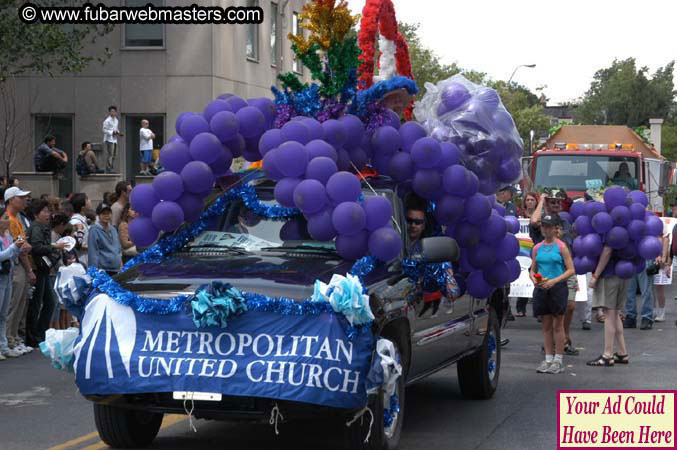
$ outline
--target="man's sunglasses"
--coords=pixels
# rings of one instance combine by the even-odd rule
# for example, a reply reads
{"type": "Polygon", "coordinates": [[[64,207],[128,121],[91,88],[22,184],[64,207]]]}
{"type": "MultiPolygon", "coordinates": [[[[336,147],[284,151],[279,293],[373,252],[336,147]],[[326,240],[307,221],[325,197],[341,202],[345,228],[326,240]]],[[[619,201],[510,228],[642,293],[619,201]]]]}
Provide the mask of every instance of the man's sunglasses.
{"type": "Polygon", "coordinates": [[[407,224],[410,224],[421,225],[425,224],[425,220],[424,219],[420,219],[408,218],[407,216],[406,220],[407,224]]]}

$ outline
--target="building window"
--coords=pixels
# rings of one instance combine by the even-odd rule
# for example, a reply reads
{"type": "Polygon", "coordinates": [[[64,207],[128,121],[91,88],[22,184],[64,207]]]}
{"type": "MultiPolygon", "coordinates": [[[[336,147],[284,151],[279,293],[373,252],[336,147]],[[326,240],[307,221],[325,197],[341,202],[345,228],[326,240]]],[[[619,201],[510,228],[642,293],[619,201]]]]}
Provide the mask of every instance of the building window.
{"type": "MultiPolygon", "coordinates": [[[[292,18],[292,31],[293,35],[298,36],[302,35],[302,30],[300,26],[300,22],[298,13],[294,11],[292,18]]],[[[293,71],[299,74],[303,74],[303,66],[301,62],[295,57],[292,64],[293,71]]]]}
{"type": "MultiPolygon", "coordinates": [[[[246,58],[253,60],[258,61],[259,57],[258,50],[258,39],[259,25],[253,23],[251,24],[247,24],[247,31],[246,54],[246,58]]],[[[258,7],[258,0],[247,0],[247,7],[258,7]]]]}
{"type": "MultiPolygon", "coordinates": [[[[145,48],[164,48],[164,24],[124,24],[124,48],[131,48],[140,47],[145,48]]],[[[126,0],[125,4],[129,7],[141,7],[151,3],[156,6],[164,6],[164,0],[126,0]]]]}
{"type": "Polygon", "coordinates": [[[280,45],[277,33],[278,7],[277,3],[271,3],[270,32],[270,42],[271,66],[277,66],[278,57],[279,53],[279,45],[280,45]]]}
{"type": "MultiPolygon", "coordinates": [[[[59,195],[64,196],[70,192],[73,192],[73,174],[74,162],[77,158],[77,154],[80,148],[79,144],[73,142],[73,116],[66,114],[59,114],[55,115],[39,115],[33,116],[34,120],[34,149],[44,142],[46,135],[53,135],[56,139],[56,147],[63,150],[68,156],[68,163],[67,167],[63,172],[64,178],[59,181],[59,195]]],[[[31,161],[34,171],[34,161],[31,161]]]]}
{"type": "Polygon", "coordinates": [[[161,114],[134,114],[125,114],[124,120],[126,133],[125,133],[126,169],[125,174],[127,178],[131,180],[139,175],[142,154],[140,148],[140,136],[141,122],[144,118],[150,122],[148,128],[156,135],[153,141],[153,149],[151,155],[151,162],[149,165],[152,174],[158,167],[159,150],[165,144],[165,116],[161,114]]]}

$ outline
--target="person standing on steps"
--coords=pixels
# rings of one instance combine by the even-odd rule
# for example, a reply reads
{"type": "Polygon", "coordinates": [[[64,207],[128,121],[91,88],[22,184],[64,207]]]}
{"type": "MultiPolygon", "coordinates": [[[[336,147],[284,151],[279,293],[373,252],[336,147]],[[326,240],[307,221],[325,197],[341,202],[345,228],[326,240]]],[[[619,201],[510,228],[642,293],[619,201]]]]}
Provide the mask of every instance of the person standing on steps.
{"type": "Polygon", "coordinates": [[[117,116],[117,106],[111,105],[108,109],[109,114],[104,121],[102,129],[104,134],[103,139],[104,147],[106,158],[106,173],[113,173],[118,149],[118,137],[124,136],[119,130],[119,122],[117,116]]]}

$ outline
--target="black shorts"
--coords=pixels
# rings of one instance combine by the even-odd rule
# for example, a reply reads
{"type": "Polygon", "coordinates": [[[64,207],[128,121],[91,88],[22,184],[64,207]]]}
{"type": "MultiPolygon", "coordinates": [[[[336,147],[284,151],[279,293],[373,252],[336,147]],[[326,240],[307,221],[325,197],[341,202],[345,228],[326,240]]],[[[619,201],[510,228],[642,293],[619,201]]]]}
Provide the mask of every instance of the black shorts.
{"type": "Polygon", "coordinates": [[[535,287],[533,293],[533,310],[534,316],[555,315],[555,316],[564,314],[567,307],[568,293],[567,280],[558,283],[548,290],[540,287],[535,287]]]}

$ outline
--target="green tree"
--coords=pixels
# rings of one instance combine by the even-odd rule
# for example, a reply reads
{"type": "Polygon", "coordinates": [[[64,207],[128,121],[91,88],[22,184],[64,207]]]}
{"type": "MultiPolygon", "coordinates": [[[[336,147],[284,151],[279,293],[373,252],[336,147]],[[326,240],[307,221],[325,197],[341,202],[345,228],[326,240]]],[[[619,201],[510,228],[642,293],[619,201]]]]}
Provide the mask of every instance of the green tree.
{"type": "Polygon", "coordinates": [[[624,125],[635,127],[647,124],[650,117],[666,118],[675,109],[674,61],[669,62],[666,66],[660,68],[650,77],[648,67],[638,67],[634,58],[629,58],[625,60],[615,60],[610,67],[597,71],[589,89],[584,96],[580,105],[576,111],[576,119],[584,124],[624,125]]]}
{"type": "MultiPolygon", "coordinates": [[[[30,73],[37,73],[50,75],[79,72],[95,59],[104,61],[110,54],[107,48],[95,56],[85,55],[84,46],[95,42],[97,38],[113,30],[113,25],[71,25],[34,23],[29,25],[20,20],[18,10],[25,0],[0,0],[0,83],[9,77],[30,73]]],[[[82,6],[86,1],[56,0],[33,2],[42,6],[82,6]]]]}
{"type": "Polygon", "coordinates": [[[677,162],[677,123],[670,124],[666,122],[662,128],[661,144],[662,150],[662,155],[671,161],[677,162]]]}

